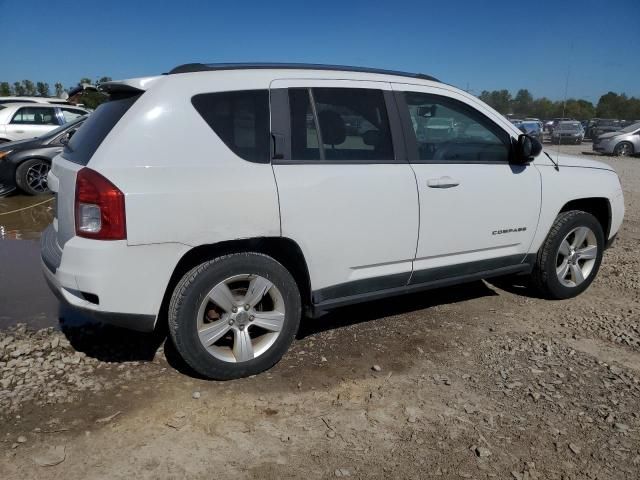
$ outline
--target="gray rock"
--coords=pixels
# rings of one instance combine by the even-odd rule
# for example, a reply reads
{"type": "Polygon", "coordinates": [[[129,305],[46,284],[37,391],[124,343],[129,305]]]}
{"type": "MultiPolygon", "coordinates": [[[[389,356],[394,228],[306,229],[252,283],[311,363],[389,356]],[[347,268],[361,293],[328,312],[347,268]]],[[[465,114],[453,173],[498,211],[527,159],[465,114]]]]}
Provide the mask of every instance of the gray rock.
{"type": "Polygon", "coordinates": [[[53,466],[57,465],[61,463],[65,460],[66,456],[66,450],[64,445],[59,445],[50,447],[46,450],[33,457],[34,461],[37,465],[42,467],[53,466]]]}

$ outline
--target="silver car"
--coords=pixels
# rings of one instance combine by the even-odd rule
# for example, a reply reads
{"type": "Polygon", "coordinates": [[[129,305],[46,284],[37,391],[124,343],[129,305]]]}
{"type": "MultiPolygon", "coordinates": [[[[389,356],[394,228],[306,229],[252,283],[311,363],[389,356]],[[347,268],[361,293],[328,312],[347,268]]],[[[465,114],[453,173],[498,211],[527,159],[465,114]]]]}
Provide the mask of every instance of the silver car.
{"type": "Polygon", "coordinates": [[[576,121],[561,121],[552,129],[552,143],[568,143],[581,144],[584,137],[584,131],[580,122],[576,121]]]}
{"type": "Polygon", "coordinates": [[[628,126],[619,131],[602,134],[593,140],[593,150],[605,154],[621,155],[626,156],[640,153],[640,122],[628,126]]]}

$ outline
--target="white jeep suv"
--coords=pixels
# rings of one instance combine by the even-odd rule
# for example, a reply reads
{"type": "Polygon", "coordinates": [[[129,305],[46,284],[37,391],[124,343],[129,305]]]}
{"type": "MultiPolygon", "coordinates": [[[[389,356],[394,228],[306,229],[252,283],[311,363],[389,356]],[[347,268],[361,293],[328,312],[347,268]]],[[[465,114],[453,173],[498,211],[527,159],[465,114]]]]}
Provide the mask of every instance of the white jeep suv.
{"type": "Polygon", "coordinates": [[[171,339],[186,362],[199,373],[210,378],[227,379],[255,374],[274,365],[284,354],[296,334],[302,314],[310,316],[341,306],[500,275],[525,274],[547,298],[565,299],[583,292],[596,276],[604,250],[621,226],[624,210],[622,188],[615,172],[604,163],[567,156],[547,156],[540,145],[475,97],[425,75],[347,67],[281,64],[188,64],[161,76],[110,82],[101,86],[112,98],[93,113],[53,163],[48,184],[57,195],[56,219],[42,236],[43,271],[53,290],[69,305],[92,312],[106,322],[138,330],[151,330],[166,318],[171,339]]]}

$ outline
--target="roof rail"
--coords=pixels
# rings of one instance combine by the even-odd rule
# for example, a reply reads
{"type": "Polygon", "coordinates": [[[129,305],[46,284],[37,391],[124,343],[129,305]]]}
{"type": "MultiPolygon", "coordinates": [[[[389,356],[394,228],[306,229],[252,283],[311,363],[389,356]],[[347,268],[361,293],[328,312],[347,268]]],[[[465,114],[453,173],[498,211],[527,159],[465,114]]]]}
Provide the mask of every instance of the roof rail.
{"type": "Polygon", "coordinates": [[[300,69],[369,73],[399,76],[439,82],[439,80],[432,76],[419,73],[412,73],[390,70],[353,66],[297,63],[212,63],[208,64],[198,63],[191,63],[178,66],[169,71],[168,74],[176,74],[209,71],[256,69],[300,69]]]}

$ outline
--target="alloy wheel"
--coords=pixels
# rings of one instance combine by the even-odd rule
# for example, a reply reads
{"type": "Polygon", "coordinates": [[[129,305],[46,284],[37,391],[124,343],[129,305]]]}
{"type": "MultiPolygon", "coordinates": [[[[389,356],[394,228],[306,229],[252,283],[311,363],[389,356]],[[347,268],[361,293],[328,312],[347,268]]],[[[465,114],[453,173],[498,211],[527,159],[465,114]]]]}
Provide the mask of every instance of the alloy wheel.
{"type": "Polygon", "coordinates": [[[47,175],[48,175],[50,168],[49,164],[45,162],[38,162],[29,167],[26,173],[26,184],[37,193],[43,193],[48,191],[47,175]]]}
{"type": "Polygon", "coordinates": [[[220,360],[228,362],[244,362],[258,357],[267,351],[275,342],[281,333],[285,318],[285,306],[283,296],[277,287],[269,280],[259,275],[243,274],[227,278],[212,288],[202,301],[197,314],[197,322],[198,336],[202,345],[211,355],[220,360]]]}
{"type": "Polygon", "coordinates": [[[594,267],[598,253],[598,247],[595,233],[589,227],[583,226],[575,228],[568,233],[560,244],[556,259],[556,271],[558,279],[563,286],[568,287],[576,287],[585,281],[591,273],[594,267]]]}

